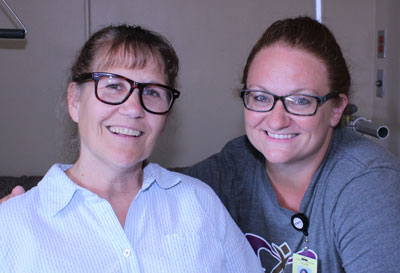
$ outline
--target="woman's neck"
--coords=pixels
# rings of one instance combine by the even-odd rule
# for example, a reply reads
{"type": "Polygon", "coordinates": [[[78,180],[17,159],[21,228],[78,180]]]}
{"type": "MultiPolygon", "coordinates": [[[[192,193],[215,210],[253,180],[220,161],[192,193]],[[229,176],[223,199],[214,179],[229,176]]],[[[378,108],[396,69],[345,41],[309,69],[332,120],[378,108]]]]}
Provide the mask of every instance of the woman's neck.
{"type": "Polygon", "coordinates": [[[331,137],[329,135],[327,143],[321,147],[317,153],[310,157],[304,158],[295,162],[279,164],[274,164],[266,161],[266,170],[272,187],[276,194],[280,206],[292,211],[299,212],[302,199],[310,184],[312,179],[322,162],[328,150],[331,137]]]}
{"type": "Polygon", "coordinates": [[[80,158],[73,166],[66,171],[66,173],[72,181],[96,194],[109,202],[113,209],[122,226],[124,226],[125,221],[130,205],[142,186],[143,180],[143,173],[142,164],[140,163],[133,167],[128,169],[124,169],[112,168],[105,164],[91,164],[80,158]],[[95,166],[94,168],[90,166],[95,166]]]}
{"type": "Polygon", "coordinates": [[[310,169],[305,169],[301,168],[297,170],[294,168],[283,167],[279,168],[278,166],[268,166],[267,169],[267,173],[272,187],[275,192],[279,205],[284,208],[297,212],[299,212],[302,199],[311,181],[314,171],[310,169]]]}

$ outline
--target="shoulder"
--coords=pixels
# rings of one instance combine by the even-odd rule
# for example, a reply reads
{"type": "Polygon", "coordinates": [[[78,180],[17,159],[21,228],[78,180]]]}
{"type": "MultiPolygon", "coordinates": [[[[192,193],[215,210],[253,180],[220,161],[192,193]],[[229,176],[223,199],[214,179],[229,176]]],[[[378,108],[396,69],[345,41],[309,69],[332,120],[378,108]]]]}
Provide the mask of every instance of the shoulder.
{"type": "Polygon", "coordinates": [[[40,199],[37,185],[27,192],[11,199],[0,205],[0,241],[4,247],[0,247],[0,252],[4,252],[6,253],[11,249],[15,249],[16,247],[27,243],[26,239],[29,235],[34,226],[32,226],[37,218],[38,214],[37,207],[40,206],[40,199]]]}
{"type": "Polygon", "coordinates": [[[223,147],[221,151],[211,156],[203,162],[204,162],[210,159],[222,160],[241,161],[248,157],[258,157],[259,154],[254,148],[249,141],[247,137],[243,135],[227,142],[223,147]]]}
{"type": "MultiPolygon", "coordinates": [[[[382,262],[386,257],[391,244],[400,234],[398,227],[400,223],[400,167],[399,160],[383,147],[366,137],[347,129],[339,129],[334,132],[329,152],[321,166],[321,172],[316,174],[315,178],[319,182],[315,184],[317,190],[313,197],[313,208],[320,208],[314,212],[315,218],[324,222],[322,226],[329,235],[328,237],[336,247],[343,262],[346,266],[345,270],[351,272],[357,272],[361,266],[365,268],[373,260],[382,262]],[[358,259],[354,259],[354,255],[358,255],[358,259]]],[[[387,263],[382,267],[387,268],[387,263]]]]}
{"type": "Polygon", "coordinates": [[[150,190],[145,190],[148,206],[152,207],[154,211],[165,211],[166,207],[175,214],[181,226],[186,227],[201,226],[205,225],[210,226],[211,230],[215,230],[221,237],[223,234],[224,226],[228,223],[232,224],[232,220],[219,198],[215,193],[212,188],[198,179],[179,173],[167,170],[156,164],[149,164],[145,169],[145,174],[144,183],[149,183],[145,181],[153,181],[151,185],[146,187],[150,190]],[[189,221],[186,219],[192,219],[189,221]]]}
{"type": "Polygon", "coordinates": [[[344,160],[344,162],[357,168],[367,169],[370,168],[391,168],[400,172],[400,164],[398,159],[391,153],[382,146],[363,136],[344,128],[336,131],[334,135],[333,145],[332,158],[338,160],[344,160]]]}
{"type": "MultiPolygon", "coordinates": [[[[332,148],[328,157],[322,168],[323,173],[320,177],[321,184],[327,184],[325,198],[326,207],[330,207],[335,208],[336,214],[340,219],[345,215],[352,215],[351,220],[366,217],[377,217],[377,219],[382,219],[388,214],[397,215],[392,220],[400,221],[400,200],[398,197],[400,194],[400,162],[397,158],[384,148],[372,141],[348,130],[342,129],[335,133],[332,148]]],[[[353,221],[346,220],[346,224],[353,221]]],[[[342,219],[349,219],[347,216],[342,219]]]]}
{"type": "Polygon", "coordinates": [[[65,176],[64,169],[70,165],[54,164],[39,183],[24,194],[12,198],[4,203],[0,207],[0,223],[6,224],[7,226],[14,225],[19,225],[23,222],[23,226],[27,226],[30,219],[41,217],[40,214],[45,214],[56,207],[57,203],[60,199],[60,196],[65,195],[68,189],[65,185],[68,184],[63,177],[65,176]]]}
{"type": "Polygon", "coordinates": [[[329,176],[329,181],[336,181],[334,185],[330,184],[335,187],[340,187],[340,184],[347,184],[358,181],[366,184],[371,183],[377,185],[382,183],[389,183],[381,181],[384,179],[389,179],[391,184],[392,182],[400,183],[400,161],[392,154],[380,145],[367,138],[353,132],[348,129],[341,129],[334,132],[330,150],[321,167],[324,174],[329,176]],[[381,179],[376,180],[376,177],[381,177],[381,179]]]}
{"type": "Polygon", "coordinates": [[[35,186],[30,190],[23,194],[12,198],[5,202],[0,206],[0,222],[3,222],[2,219],[12,219],[16,217],[20,213],[26,213],[30,211],[36,207],[35,204],[37,204],[39,200],[38,186],[35,186]]]}
{"type": "Polygon", "coordinates": [[[208,184],[212,185],[216,183],[220,180],[228,181],[230,176],[232,176],[236,173],[240,173],[249,166],[254,166],[255,162],[262,161],[262,156],[250,143],[246,136],[241,136],[230,141],[223,147],[221,151],[215,154],[185,170],[186,174],[196,177],[204,181],[208,184]]]}
{"type": "MultiPolygon", "coordinates": [[[[184,234],[185,240],[194,233],[196,237],[205,236],[201,240],[208,252],[212,251],[216,247],[223,250],[224,260],[230,272],[250,270],[251,272],[255,272],[259,267],[257,259],[249,244],[236,224],[213,190],[206,184],[198,179],[179,173],[167,170],[156,164],[149,164],[145,169],[145,180],[149,180],[157,179],[158,188],[153,182],[151,186],[152,193],[152,199],[147,199],[146,206],[151,207],[152,213],[157,212],[161,212],[157,217],[158,221],[163,223],[163,229],[176,235],[180,233],[184,234]],[[169,182],[163,181],[162,183],[160,179],[168,179],[169,182]]],[[[213,257],[218,254],[213,252],[213,257]]]]}
{"type": "MultiPolygon", "coordinates": [[[[341,130],[335,141],[340,140],[337,144],[337,149],[332,155],[332,165],[326,168],[327,178],[329,182],[324,201],[324,208],[332,208],[332,213],[327,219],[332,227],[332,237],[336,238],[339,251],[342,259],[347,266],[346,271],[356,272],[362,266],[366,266],[370,261],[376,259],[383,268],[388,269],[392,259],[387,257],[388,250],[393,243],[400,235],[399,227],[400,223],[400,162],[389,151],[372,141],[355,133],[341,130]],[[362,249],[363,253],[359,255],[359,259],[354,260],[354,254],[362,249]]],[[[325,215],[329,214],[325,210],[325,215]]]]}
{"type": "Polygon", "coordinates": [[[375,211],[379,216],[391,210],[398,210],[397,207],[400,207],[400,200],[398,197],[400,194],[400,162],[389,152],[378,144],[362,136],[347,129],[335,130],[331,145],[330,150],[320,168],[320,173],[317,173],[315,179],[317,179],[316,187],[322,194],[325,209],[336,211],[336,215],[340,217],[350,214],[356,214],[360,216],[366,217],[371,211],[375,211]],[[388,208],[384,212],[379,212],[377,204],[388,208]]]}
{"type": "Polygon", "coordinates": [[[252,194],[248,192],[254,189],[253,183],[257,183],[258,179],[264,172],[264,158],[252,145],[246,136],[241,136],[230,141],[224,146],[220,152],[215,154],[186,170],[185,173],[200,179],[212,187],[231,214],[233,218],[237,220],[240,209],[239,202],[252,194]]]}
{"type": "Polygon", "coordinates": [[[258,151],[254,148],[248,139],[246,135],[245,135],[238,137],[226,143],[219,154],[221,155],[219,156],[227,156],[231,157],[233,155],[242,156],[240,157],[234,157],[235,159],[240,160],[244,160],[241,158],[246,157],[258,157],[259,155],[258,151]]]}

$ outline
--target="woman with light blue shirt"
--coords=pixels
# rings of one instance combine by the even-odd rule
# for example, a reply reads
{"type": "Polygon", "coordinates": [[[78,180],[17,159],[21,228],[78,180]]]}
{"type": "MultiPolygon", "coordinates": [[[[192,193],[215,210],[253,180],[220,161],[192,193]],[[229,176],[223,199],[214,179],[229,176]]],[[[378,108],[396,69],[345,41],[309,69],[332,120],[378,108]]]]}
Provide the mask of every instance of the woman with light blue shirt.
{"type": "Polygon", "coordinates": [[[164,127],[169,111],[180,92],[175,89],[178,70],[178,59],[173,48],[165,38],[158,34],[138,26],[108,26],[97,32],[86,42],[72,68],[67,92],[69,116],[78,126],[80,150],[78,160],[72,165],[54,164],[36,188],[1,205],[0,210],[0,272],[235,272],[262,272],[258,259],[245,238],[213,191],[199,180],[167,170],[156,164],[144,164],[164,127]]]}

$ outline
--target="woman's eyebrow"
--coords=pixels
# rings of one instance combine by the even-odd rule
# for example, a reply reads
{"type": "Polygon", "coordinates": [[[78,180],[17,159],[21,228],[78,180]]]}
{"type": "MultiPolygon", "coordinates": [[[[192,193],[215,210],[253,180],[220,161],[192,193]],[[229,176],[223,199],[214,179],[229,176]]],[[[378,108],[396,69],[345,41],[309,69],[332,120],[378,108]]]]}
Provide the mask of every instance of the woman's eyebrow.
{"type": "Polygon", "coordinates": [[[265,91],[269,91],[268,89],[260,85],[249,85],[245,87],[247,87],[247,89],[258,90],[265,91]],[[251,86],[251,88],[249,87],[251,86]]]}

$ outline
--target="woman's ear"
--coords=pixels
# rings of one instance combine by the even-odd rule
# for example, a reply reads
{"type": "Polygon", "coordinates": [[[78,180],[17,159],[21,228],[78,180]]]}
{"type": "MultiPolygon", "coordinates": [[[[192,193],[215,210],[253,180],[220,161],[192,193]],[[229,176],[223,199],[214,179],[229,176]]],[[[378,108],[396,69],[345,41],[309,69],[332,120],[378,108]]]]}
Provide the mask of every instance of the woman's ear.
{"type": "Polygon", "coordinates": [[[330,122],[331,127],[334,127],[338,125],[340,121],[344,111],[348,103],[348,96],[340,92],[338,101],[334,102],[336,104],[334,104],[330,122]]]}
{"type": "Polygon", "coordinates": [[[68,111],[71,118],[74,122],[78,123],[79,121],[80,93],[80,89],[76,83],[75,82],[71,82],[68,86],[67,96],[68,104],[68,111]]]}

